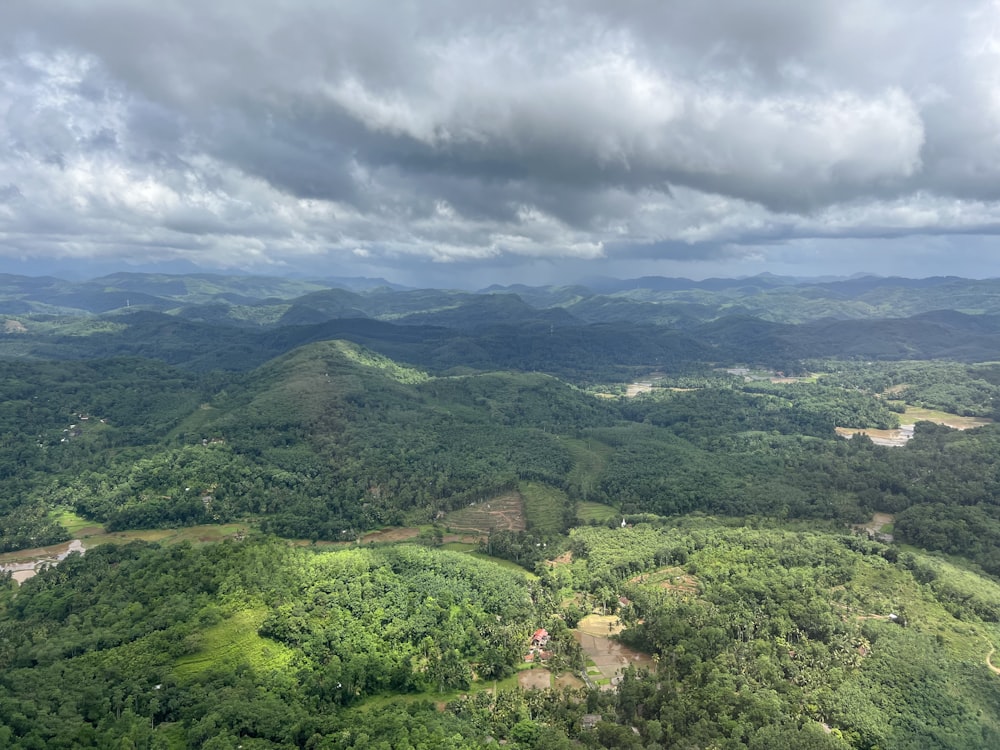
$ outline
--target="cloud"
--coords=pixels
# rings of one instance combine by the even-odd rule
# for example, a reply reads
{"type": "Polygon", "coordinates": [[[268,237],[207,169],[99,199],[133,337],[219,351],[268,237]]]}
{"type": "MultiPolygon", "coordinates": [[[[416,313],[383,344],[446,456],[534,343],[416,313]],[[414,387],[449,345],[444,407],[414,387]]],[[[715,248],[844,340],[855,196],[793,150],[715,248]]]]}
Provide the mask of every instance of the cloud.
{"type": "Polygon", "coordinates": [[[288,1],[267,11],[239,2],[53,0],[0,6],[0,200],[0,255],[40,257],[190,259],[203,265],[261,270],[329,263],[383,269],[500,267],[542,260],[732,262],[739,259],[787,260],[787,249],[813,239],[993,235],[1000,221],[1000,11],[995,3],[905,0],[646,2],[505,3],[434,0],[417,3],[288,1]]]}

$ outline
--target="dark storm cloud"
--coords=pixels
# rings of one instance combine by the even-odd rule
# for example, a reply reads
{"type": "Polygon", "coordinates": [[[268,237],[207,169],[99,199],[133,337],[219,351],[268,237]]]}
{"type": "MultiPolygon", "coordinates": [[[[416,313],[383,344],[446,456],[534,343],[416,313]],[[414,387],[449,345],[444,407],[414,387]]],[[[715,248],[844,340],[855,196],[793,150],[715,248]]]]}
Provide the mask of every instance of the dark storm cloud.
{"type": "Polygon", "coordinates": [[[771,241],[785,248],[820,237],[865,238],[996,232],[1000,207],[1000,39],[993,33],[1000,15],[993,3],[907,0],[644,2],[330,2],[294,0],[268,7],[242,2],[51,0],[43,3],[7,2],[0,9],[0,173],[19,193],[0,202],[0,241],[39,256],[110,257],[134,247],[168,259],[172,251],[208,264],[263,269],[330,258],[377,267],[463,262],[502,266],[540,259],[673,259],[687,262],[766,258],[771,241]]]}

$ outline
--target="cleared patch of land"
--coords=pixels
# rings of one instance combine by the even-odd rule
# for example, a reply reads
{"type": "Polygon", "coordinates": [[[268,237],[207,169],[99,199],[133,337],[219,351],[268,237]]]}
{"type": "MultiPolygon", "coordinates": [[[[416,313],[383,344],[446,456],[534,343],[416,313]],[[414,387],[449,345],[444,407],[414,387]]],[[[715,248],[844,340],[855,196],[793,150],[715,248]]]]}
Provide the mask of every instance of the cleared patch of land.
{"type": "Polygon", "coordinates": [[[621,632],[624,628],[617,615],[601,615],[592,613],[586,616],[579,621],[576,630],[589,635],[602,636],[615,635],[621,632]]]}
{"type": "Polygon", "coordinates": [[[885,538],[888,537],[887,541],[892,541],[891,533],[894,525],[894,516],[887,513],[874,513],[871,520],[868,523],[854,526],[855,530],[867,532],[871,536],[881,535],[885,538]]]}
{"type": "Polygon", "coordinates": [[[861,429],[837,427],[835,432],[844,437],[850,437],[856,434],[866,434],[875,444],[897,447],[903,445],[913,436],[915,423],[921,421],[930,421],[960,430],[969,429],[992,423],[992,419],[977,417],[966,417],[941,411],[911,406],[907,406],[905,412],[900,418],[904,422],[899,429],[890,430],[868,429],[861,429]]]}
{"type": "Polygon", "coordinates": [[[568,687],[573,689],[584,688],[585,684],[581,679],[569,672],[563,673],[554,679],[553,686],[557,689],[568,687]]]}
{"type": "Polygon", "coordinates": [[[211,543],[246,534],[250,525],[233,523],[234,524],[213,524],[176,528],[126,531],[96,534],[85,538],[88,547],[106,543],[126,543],[137,539],[164,544],[172,544],[188,541],[195,543],[211,543]]]}
{"type": "Polygon", "coordinates": [[[900,447],[910,440],[914,433],[914,425],[905,425],[897,429],[887,429],[864,428],[865,429],[836,427],[835,430],[838,435],[849,438],[857,434],[867,435],[875,444],[893,447],[900,447]]]}
{"type": "Polygon", "coordinates": [[[592,521],[603,523],[618,516],[619,511],[614,507],[594,502],[587,501],[583,501],[577,504],[577,517],[581,522],[588,523],[592,521]]]}
{"type": "Polygon", "coordinates": [[[653,389],[653,384],[650,382],[635,382],[630,384],[626,388],[626,397],[631,398],[643,393],[650,393],[653,389]]]}
{"type": "Polygon", "coordinates": [[[655,585],[668,590],[684,594],[694,595],[698,594],[699,582],[695,577],[685,572],[682,568],[674,566],[659,569],[653,572],[634,577],[630,582],[635,583],[645,583],[655,585]]]}
{"type": "Polygon", "coordinates": [[[550,565],[554,566],[571,564],[573,560],[573,555],[572,551],[566,551],[555,558],[549,561],[550,565]]]}
{"type": "Polygon", "coordinates": [[[100,533],[104,531],[103,527],[90,520],[83,517],[68,509],[60,509],[50,513],[50,517],[58,523],[64,528],[73,536],[80,539],[85,534],[89,536],[100,533]]]}
{"type": "Polygon", "coordinates": [[[245,524],[218,524],[166,529],[138,530],[108,532],[101,526],[85,521],[88,525],[68,524],[77,531],[73,540],[55,545],[0,554],[0,570],[25,570],[63,559],[68,552],[88,549],[104,544],[124,544],[136,540],[172,544],[186,541],[194,543],[209,543],[237,537],[246,533],[249,527],[245,524]]]}
{"type": "Polygon", "coordinates": [[[527,527],[523,498],[519,492],[510,492],[447,514],[444,520],[444,525],[451,530],[457,532],[473,532],[486,535],[495,530],[503,530],[524,531],[527,527]]]}
{"type": "Polygon", "coordinates": [[[912,406],[907,406],[903,418],[906,422],[929,421],[939,423],[959,430],[970,429],[992,423],[992,419],[981,417],[966,417],[941,411],[912,406]]]}
{"type": "Polygon", "coordinates": [[[38,571],[47,566],[54,565],[63,560],[72,552],[84,553],[85,549],[83,544],[77,538],[57,545],[10,553],[0,556],[0,572],[9,572],[13,580],[20,584],[36,575],[38,571]]]}
{"type": "Polygon", "coordinates": [[[364,544],[375,543],[386,543],[403,541],[414,538],[419,535],[421,531],[419,527],[392,527],[364,534],[359,541],[364,544]]]}
{"type": "Polygon", "coordinates": [[[562,530],[565,511],[569,501],[566,493],[560,490],[538,482],[522,482],[519,488],[524,501],[527,528],[540,532],[557,533],[562,530]]]}
{"type": "Polygon", "coordinates": [[[175,664],[174,674],[181,680],[189,679],[216,666],[227,664],[247,663],[257,670],[279,670],[288,668],[294,652],[282,644],[259,636],[258,631],[267,614],[267,609],[261,608],[241,611],[203,631],[193,645],[196,649],[194,653],[180,658],[175,664]]]}
{"type": "Polygon", "coordinates": [[[606,634],[607,626],[603,621],[608,618],[597,615],[588,615],[572,633],[583,650],[588,660],[588,674],[603,690],[611,690],[615,688],[622,672],[630,665],[638,667],[647,666],[653,663],[651,657],[636,651],[595,632],[603,623],[606,634]]]}
{"type": "Polygon", "coordinates": [[[547,669],[534,668],[520,671],[517,676],[518,678],[518,685],[523,689],[550,689],[552,682],[552,673],[547,669]]]}

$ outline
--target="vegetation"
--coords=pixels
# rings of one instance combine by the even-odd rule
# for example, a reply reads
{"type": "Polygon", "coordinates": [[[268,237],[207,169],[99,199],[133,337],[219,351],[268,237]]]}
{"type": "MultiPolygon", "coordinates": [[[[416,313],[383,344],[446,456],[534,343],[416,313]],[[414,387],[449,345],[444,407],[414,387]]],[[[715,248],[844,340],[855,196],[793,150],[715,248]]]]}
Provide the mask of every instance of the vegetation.
{"type": "Polygon", "coordinates": [[[0,553],[82,538],[88,548],[22,584],[0,580],[0,745],[7,747],[481,747],[503,739],[509,747],[979,748],[1000,745],[1000,694],[991,655],[1000,641],[1000,426],[996,426],[1000,366],[993,362],[1000,325],[992,283],[894,280],[805,285],[762,278],[740,286],[643,280],[629,288],[506,289],[491,295],[242,279],[118,275],[89,284],[5,278],[9,317],[0,337],[0,553]],[[897,448],[839,436],[834,428],[890,429],[915,421],[912,438],[897,448]],[[633,668],[602,674],[597,651],[628,648],[633,668]],[[124,544],[123,530],[164,542],[124,544]],[[544,646],[530,643],[540,626],[548,631],[544,646]],[[949,294],[952,311],[929,312],[949,294]]]}
{"type": "Polygon", "coordinates": [[[926,554],[907,553],[842,532],[758,529],[693,518],[680,524],[659,522],[623,528],[580,527],[570,534],[571,563],[541,562],[539,580],[468,555],[409,546],[318,551],[257,537],[202,546],[106,545],[72,557],[0,597],[4,649],[0,655],[0,732],[8,748],[127,744],[150,746],[370,747],[386,741],[391,746],[482,747],[498,737],[517,747],[738,747],[990,747],[1000,738],[1000,704],[988,659],[999,634],[1000,585],[926,554]],[[575,601],[612,612],[627,626],[620,639],[653,658],[624,671],[613,692],[575,688],[523,691],[508,682],[539,622],[550,628],[550,668],[580,670],[579,651],[566,625],[575,601]],[[584,723],[584,713],[600,717],[596,725],[584,723]],[[428,699],[446,702],[442,713],[428,699]]]}

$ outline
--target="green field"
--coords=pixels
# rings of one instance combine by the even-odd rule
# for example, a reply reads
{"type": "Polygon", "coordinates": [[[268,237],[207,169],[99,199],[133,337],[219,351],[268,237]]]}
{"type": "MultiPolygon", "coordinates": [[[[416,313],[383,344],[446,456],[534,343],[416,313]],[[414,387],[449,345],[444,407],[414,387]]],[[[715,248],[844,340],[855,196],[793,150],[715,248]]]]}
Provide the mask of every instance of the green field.
{"type": "Polygon", "coordinates": [[[293,653],[291,649],[275,641],[258,636],[258,630],[268,611],[262,608],[239,611],[227,619],[203,631],[198,637],[198,648],[194,653],[180,658],[175,664],[174,672],[179,680],[189,680],[210,669],[222,667],[233,668],[244,662],[259,671],[281,670],[289,667],[293,653]]]}
{"type": "Polygon", "coordinates": [[[51,512],[50,517],[68,531],[72,536],[76,537],[81,530],[86,529],[103,528],[91,521],[82,517],[71,510],[63,508],[51,512]]]}
{"type": "Polygon", "coordinates": [[[593,502],[579,502],[577,508],[577,516],[580,521],[584,523],[594,522],[605,523],[611,519],[619,516],[619,511],[611,506],[593,502]]]}
{"type": "Polygon", "coordinates": [[[907,405],[903,419],[907,423],[921,421],[931,421],[959,429],[966,429],[985,425],[991,423],[991,419],[976,417],[967,417],[938,410],[907,405]]]}
{"type": "Polygon", "coordinates": [[[565,492],[547,485],[535,482],[523,482],[518,486],[523,497],[528,530],[544,533],[557,533],[562,530],[565,511],[569,502],[568,498],[565,492]]]}

